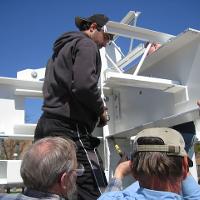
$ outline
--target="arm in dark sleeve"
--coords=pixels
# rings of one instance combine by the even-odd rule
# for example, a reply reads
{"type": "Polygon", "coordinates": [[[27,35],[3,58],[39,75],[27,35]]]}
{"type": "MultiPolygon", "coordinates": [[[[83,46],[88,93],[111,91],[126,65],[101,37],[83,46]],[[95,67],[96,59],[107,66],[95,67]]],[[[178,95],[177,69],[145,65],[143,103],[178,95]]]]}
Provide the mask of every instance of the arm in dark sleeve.
{"type": "Polygon", "coordinates": [[[75,61],[73,67],[73,87],[72,91],[76,98],[82,105],[86,107],[98,116],[103,112],[103,102],[101,96],[100,90],[98,88],[98,83],[101,66],[97,66],[97,49],[94,43],[86,40],[83,40],[77,44],[75,61]]]}

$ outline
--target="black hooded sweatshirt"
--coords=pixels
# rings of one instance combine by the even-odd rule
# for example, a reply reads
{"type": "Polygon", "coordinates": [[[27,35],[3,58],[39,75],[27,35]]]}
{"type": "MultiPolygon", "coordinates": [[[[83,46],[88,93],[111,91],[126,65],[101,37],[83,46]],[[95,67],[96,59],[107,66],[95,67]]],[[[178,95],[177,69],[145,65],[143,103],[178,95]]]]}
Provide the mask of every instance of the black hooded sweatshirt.
{"type": "Polygon", "coordinates": [[[52,115],[59,116],[80,124],[86,126],[89,132],[92,132],[97,122],[98,118],[103,111],[104,106],[98,86],[98,82],[101,70],[101,59],[99,50],[96,43],[82,32],[69,32],[64,34],[54,42],[54,52],[47,64],[43,89],[44,100],[43,111],[52,115]]]}

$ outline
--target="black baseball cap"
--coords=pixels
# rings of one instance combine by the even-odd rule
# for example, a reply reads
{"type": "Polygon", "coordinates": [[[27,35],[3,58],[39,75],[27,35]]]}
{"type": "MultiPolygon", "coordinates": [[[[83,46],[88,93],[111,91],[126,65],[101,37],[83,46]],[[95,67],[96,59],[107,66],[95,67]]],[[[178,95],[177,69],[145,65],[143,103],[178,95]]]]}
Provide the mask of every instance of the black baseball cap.
{"type": "Polygon", "coordinates": [[[80,16],[75,17],[75,22],[76,26],[80,29],[79,30],[82,28],[83,24],[91,23],[95,23],[93,22],[98,23],[96,24],[100,27],[102,27],[108,22],[109,18],[103,14],[95,14],[89,17],[83,18],[85,17],[78,17],[80,16]]]}

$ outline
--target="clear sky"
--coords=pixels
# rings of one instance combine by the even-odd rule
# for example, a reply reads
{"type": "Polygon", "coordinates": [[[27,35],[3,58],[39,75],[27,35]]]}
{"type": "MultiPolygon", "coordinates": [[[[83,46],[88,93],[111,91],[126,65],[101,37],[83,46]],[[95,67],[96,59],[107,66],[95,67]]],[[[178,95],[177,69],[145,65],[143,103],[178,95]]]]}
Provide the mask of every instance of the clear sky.
{"type": "Polygon", "coordinates": [[[52,52],[52,44],[59,35],[66,31],[77,30],[74,24],[74,17],[77,16],[86,17],[96,13],[104,13],[113,21],[120,21],[130,10],[142,12],[137,22],[137,26],[171,34],[176,35],[188,28],[192,28],[200,30],[200,0],[72,0],[0,0],[0,76],[12,77],[16,77],[17,70],[18,71],[29,68],[40,68],[45,66],[48,59],[52,52]]]}

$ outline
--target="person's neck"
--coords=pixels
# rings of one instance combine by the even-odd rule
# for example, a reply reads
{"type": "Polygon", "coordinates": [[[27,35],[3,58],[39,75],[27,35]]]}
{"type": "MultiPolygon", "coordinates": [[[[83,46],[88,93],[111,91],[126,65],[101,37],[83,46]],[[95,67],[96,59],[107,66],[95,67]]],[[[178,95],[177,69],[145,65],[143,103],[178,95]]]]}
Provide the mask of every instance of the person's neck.
{"type": "Polygon", "coordinates": [[[91,38],[91,34],[89,30],[84,30],[86,31],[82,31],[87,37],[91,38]]]}
{"type": "Polygon", "coordinates": [[[54,185],[50,188],[49,188],[48,192],[54,194],[61,196],[62,196],[62,188],[58,185],[60,184],[56,184],[54,185]]]}
{"type": "Polygon", "coordinates": [[[162,181],[160,180],[156,177],[151,177],[149,178],[148,178],[144,181],[138,182],[140,182],[140,186],[148,189],[160,191],[166,191],[175,193],[180,194],[181,188],[181,181],[174,181],[166,180],[162,181]]]}

